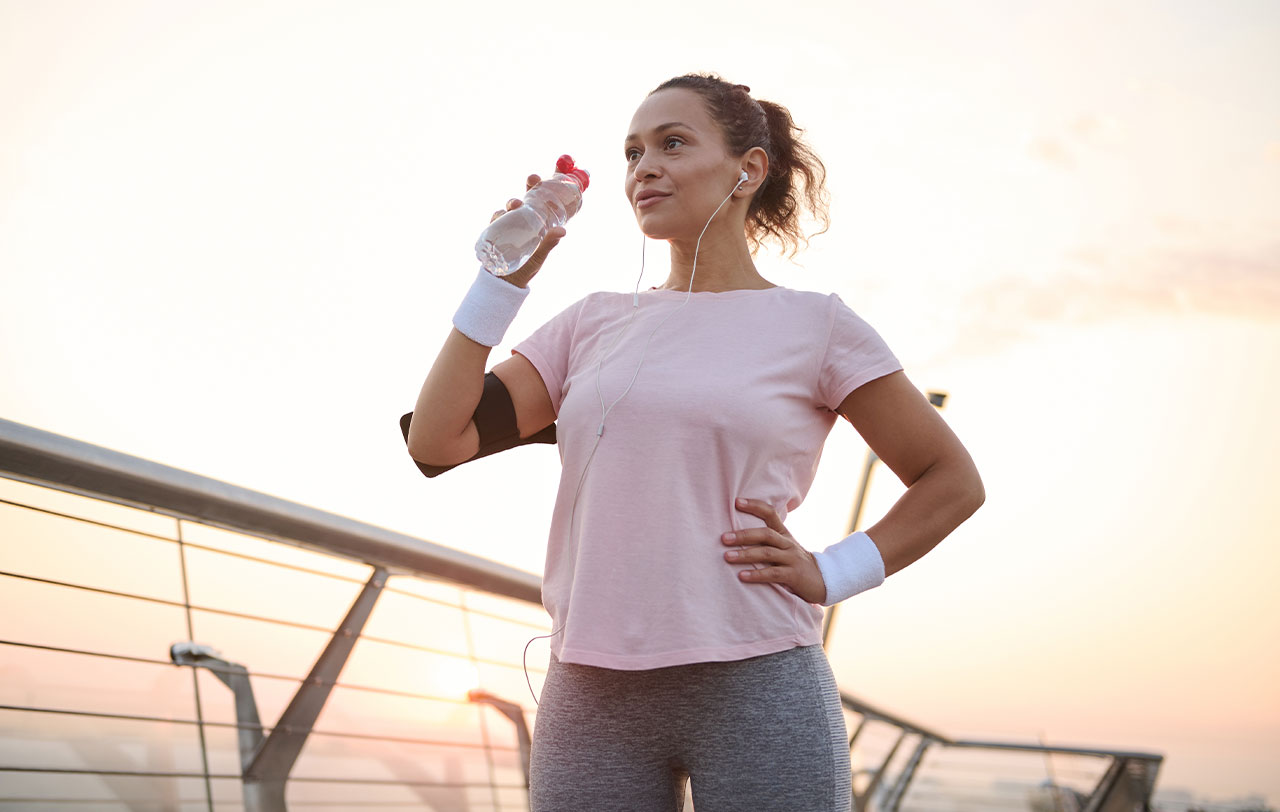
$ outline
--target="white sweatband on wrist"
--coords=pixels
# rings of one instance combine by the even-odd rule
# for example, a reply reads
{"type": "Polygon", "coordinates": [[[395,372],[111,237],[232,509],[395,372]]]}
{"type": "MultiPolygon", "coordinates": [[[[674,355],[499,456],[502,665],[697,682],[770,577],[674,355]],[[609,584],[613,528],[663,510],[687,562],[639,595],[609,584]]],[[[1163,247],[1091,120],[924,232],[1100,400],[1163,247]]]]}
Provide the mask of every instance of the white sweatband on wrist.
{"type": "Polygon", "coordinates": [[[454,315],[453,324],[458,330],[469,338],[484,346],[494,347],[501,343],[504,335],[529,292],[529,288],[521,288],[498,277],[481,268],[476,279],[454,315]]]}
{"type": "Polygon", "coordinates": [[[877,587],[884,582],[886,576],[882,556],[872,539],[864,532],[858,531],[814,555],[826,586],[826,597],[822,605],[830,606],[861,592],[877,587]]]}

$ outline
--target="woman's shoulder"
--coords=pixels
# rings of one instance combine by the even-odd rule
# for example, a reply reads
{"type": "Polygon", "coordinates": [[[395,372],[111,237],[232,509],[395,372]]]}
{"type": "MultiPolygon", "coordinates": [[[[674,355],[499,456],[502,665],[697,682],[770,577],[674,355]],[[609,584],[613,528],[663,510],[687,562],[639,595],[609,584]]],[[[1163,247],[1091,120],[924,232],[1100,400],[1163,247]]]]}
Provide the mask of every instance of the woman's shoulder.
{"type": "Polygon", "coordinates": [[[774,289],[781,296],[795,302],[817,307],[830,307],[833,299],[838,300],[838,294],[831,292],[794,288],[779,286],[774,289]]]}
{"type": "Polygon", "coordinates": [[[834,291],[823,291],[795,289],[787,288],[785,294],[789,300],[797,304],[814,308],[833,314],[838,311],[854,312],[851,307],[840,294],[834,291]]]}
{"type": "Polygon", "coordinates": [[[847,306],[836,292],[802,289],[779,286],[770,290],[774,293],[770,298],[770,305],[783,308],[793,313],[802,314],[817,321],[829,322],[840,309],[849,310],[847,306]]]}
{"type": "Polygon", "coordinates": [[[652,288],[641,291],[596,291],[585,294],[566,309],[576,310],[580,315],[607,313],[620,309],[629,310],[635,301],[656,300],[722,305],[730,302],[744,306],[779,307],[788,311],[808,314],[815,318],[832,318],[836,310],[849,308],[835,292],[799,289],[779,285],[770,288],[733,290],[720,292],[694,292],[691,297],[686,291],[652,288]]]}

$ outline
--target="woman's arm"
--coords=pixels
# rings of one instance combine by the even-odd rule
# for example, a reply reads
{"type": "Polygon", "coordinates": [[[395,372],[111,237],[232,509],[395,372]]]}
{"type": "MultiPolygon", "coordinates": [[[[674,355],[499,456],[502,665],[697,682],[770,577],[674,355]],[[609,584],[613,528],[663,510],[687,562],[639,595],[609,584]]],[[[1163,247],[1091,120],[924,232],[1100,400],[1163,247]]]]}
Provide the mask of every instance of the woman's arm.
{"type": "MultiPolygon", "coordinates": [[[[479,449],[480,436],[472,418],[480,401],[484,387],[485,367],[492,348],[470,338],[455,327],[450,332],[419,393],[407,436],[408,451],[415,460],[430,465],[455,465],[473,457],[479,449]]],[[[531,436],[552,423],[555,417],[549,394],[534,366],[521,356],[516,355],[494,367],[493,371],[502,381],[511,397],[521,437],[531,436]]],[[[488,284],[511,284],[524,289],[540,269],[548,254],[566,233],[562,226],[550,230],[528,261],[517,271],[501,280],[485,279],[488,284]]],[[[529,190],[541,180],[535,174],[526,179],[529,190]]],[[[506,211],[519,207],[522,201],[514,199],[507,202],[506,211]]],[[[505,212],[497,211],[492,220],[505,212]]]]}
{"type": "Polygon", "coordinates": [[[475,342],[453,327],[422,386],[415,405],[407,439],[409,454],[416,460],[431,465],[454,465],[474,456],[479,447],[479,435],[472,417],[480,400],[487,360],[492,348],[475,342]]]}
{"type": "MultiPolygon", "coordinates": [[[[420,392],[410,425],[408,441],[410,454],[416,461],[435,466],[452,466],[473,458],[480,449],[480,434],[472,418],[480,399],[480,391],[471,392],[473,383],[476,390],[483,390],[483,367],[490,348],[479,345],[454,330],[448,339],[420,392]],[[461,433],[454,435],[441,434],[436,436],[453,436],[453,441],[432,447],[423,443],[431,441],[433,429],[443,432],[452,431],[448,419],[457,420],[465,409],[466,423],[461,433]],[[470,350],[453,346],[460,342],[477,346],[485,350],[479,357],[478,365],[469,358],[470,350]],[[455,384],[458,394],[451,399],[446,395],[455,384]],[[432,420],[442,412],[447,412],[443,420],[432,420]]],[[[492,371],[502,382],[511,398],[520,438],[527,438],[550,426],[556,417],[548,390],[536,368],[524,356],[516,354],[495,366],[492,371]]]]}
{"type": "Polygon", "coordinates": [[[875,453],[908,488],[882,519],[866,530],[883,557],[886,576],[902,569],[926,554],[982,505],[986,496],[978,471],[966,449],[929,402],[900,371],[864,384],[846,397],[837,411],[853,425],[875,453]]]}
{"type": "Polygon", "coordinates": [[[724,533],[721,542],[733,548],[723,554],[727,563],[752,566],[737,573],[740,580],[750,583],[781,585],[806,601],[829,605],[873,586],[923,556],[978,508],[986,498],[980,478],[968,452],[922,394],[899,371],[865,384],[846,397],[838,411],[856,428],[874,451],[907,486],[907,490],[883,518],[864,533],[856,533],[821,553],[827,563],[820,565],[816,555],[799,544],[785,527],[773,506],[764,500],[738,498],[736,508],[761,518],[766,526],[724,533]],[[826,581],[827,568],[835,582],[826,581]]]}

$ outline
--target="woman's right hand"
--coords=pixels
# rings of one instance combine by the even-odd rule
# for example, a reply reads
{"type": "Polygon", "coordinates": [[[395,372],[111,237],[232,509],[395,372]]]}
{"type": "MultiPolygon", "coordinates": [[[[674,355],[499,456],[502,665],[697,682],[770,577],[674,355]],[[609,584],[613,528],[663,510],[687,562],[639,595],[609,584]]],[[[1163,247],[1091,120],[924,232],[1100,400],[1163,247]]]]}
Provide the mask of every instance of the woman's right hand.
{"type": "MultiPolygon", "coordinates": [[[[566,230],[560,225],[549,230],[533,254],[518,270],[502,278],[521,288],[527,287],[528,283],[538,272],[550,252],[566,234],[566,230]]],[[[513,198],[507,202],[505,209],[496,211],[491,218],[492,223],[508,211],[518,208],[523,204],[522,200],[513,198]]],[[[526,192],[533,189],[541,180],[540,176],[533,174],[526,179],[526,192]]]]}

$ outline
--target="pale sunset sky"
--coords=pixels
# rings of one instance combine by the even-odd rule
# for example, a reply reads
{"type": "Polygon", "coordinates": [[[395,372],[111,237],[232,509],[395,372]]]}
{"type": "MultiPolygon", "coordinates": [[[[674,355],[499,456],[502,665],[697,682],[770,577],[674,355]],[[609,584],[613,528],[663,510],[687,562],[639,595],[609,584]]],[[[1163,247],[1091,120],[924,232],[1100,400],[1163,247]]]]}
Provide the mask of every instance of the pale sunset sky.
{"type": "MultiPolygon", "coordinates": [[[[398,432],[476,268],[472,247],[489,214],[567,151],[593,173],[585,204],[490,364],[549,317],[592,290],[631,290],[639,272],[639,235],[622,191],[625,126],[645,93],[672,74],[712,70],[790,108],[829,168],[833,226],[793,262],[762,254],[757,264],[771,282],[837,294],[884,335],[918,386],[951,393],[944,415],[975,456],[989,492],[985,507],[927,558],[841,609],[832,659],[845,690],[948,734],[1154,750],[1167,755],[1159,785],[1218,799],[1257,793],[1280,805],[1280,428],[1280,4],[1266,0],[1175,1],[662,3],[190,2],[0,0],[0,416],[541,572],[559,463],[552,447],[522,448],[427,481],[410,464],[398,432]]],[[[830,436],[815,486],[787,525],[800,542],[818,549],[843,536],[865,448],[843,420],[830,436]]],[[[873,521],[901,491],[890,474],[875,470],[867,516],[873,521]]],[[[644,288],[665,280],[665,246],[650,244],[644,288]]]]}

